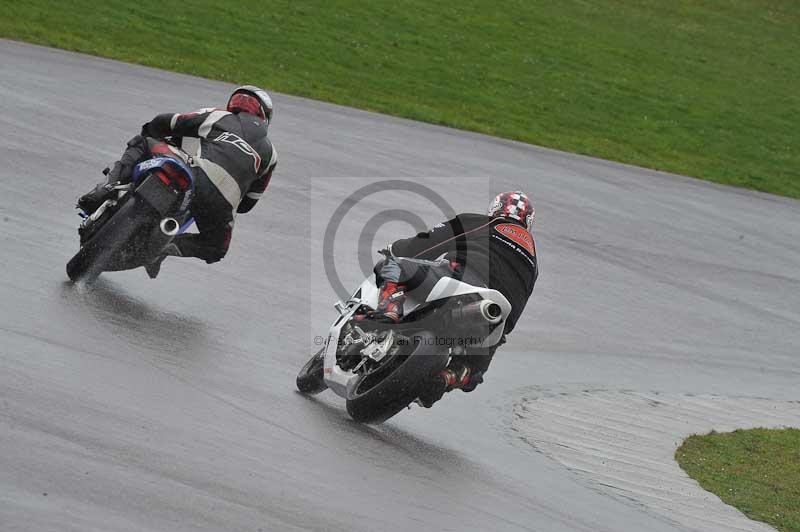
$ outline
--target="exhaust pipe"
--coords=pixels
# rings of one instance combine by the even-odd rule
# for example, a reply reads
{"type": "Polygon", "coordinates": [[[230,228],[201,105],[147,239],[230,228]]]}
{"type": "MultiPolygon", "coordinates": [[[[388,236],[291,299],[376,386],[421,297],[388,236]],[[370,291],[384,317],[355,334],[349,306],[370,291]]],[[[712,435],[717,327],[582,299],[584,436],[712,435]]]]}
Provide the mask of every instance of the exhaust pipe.
{"type": "Polygon", "coordinates": [[[492,324],[496,324],[500,322],[502,318],[502,308],[496,303],[489,301],[484,300],[481,305],[481,309],[485,319],[492,324]]]}
{"type": "Polygon", "coordinates": [[[502,309],[498,304],[488,300],[482,300],[457,307],[451,311],[451,318],[454,324],[465,327],[487,325],[497,325],[502,319],[502,309]]]}
{"type": "Polygon", "coordinates": [[[176,219],[169,217],[162,219],[159,225],[160,230],[165,236],[172,237],[176,236],[180,228],[180,225],[176,219]]]}

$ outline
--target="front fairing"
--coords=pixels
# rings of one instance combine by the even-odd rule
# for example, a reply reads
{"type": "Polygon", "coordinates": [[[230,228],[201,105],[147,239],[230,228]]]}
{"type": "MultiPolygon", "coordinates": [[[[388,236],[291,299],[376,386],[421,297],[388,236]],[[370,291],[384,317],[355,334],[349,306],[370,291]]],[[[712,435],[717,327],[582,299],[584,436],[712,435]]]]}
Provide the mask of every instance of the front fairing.
{"type": "Polygon", "coordinates": [[[358,375],[350,371],[344,370],[337,365],[337,355],[343,328],[363,305],[373,309],[377,307],[379,295],[379,290],[372,277],[368,277],[359,287],[343,307],[340,315],[331,327],[325,345],[325,352],[323,373],[325,382],[332,391],[338,395],[346,398],[349,387],[353,386],[358,375]]]}

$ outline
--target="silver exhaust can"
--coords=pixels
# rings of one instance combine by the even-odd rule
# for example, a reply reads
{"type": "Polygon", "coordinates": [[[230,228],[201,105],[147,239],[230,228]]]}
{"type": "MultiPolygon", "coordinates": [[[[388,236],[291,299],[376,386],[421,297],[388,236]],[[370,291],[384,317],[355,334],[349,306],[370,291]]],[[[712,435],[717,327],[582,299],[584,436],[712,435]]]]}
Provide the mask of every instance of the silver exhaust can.
{"type": "Polygon", "coordinates": [[[169,237],[173,237],[177,235],[180,228],[180,225],[176,219],[171,217],[167,217],[162,219],[159,225],[161,231],[164,235],[169,237]]]}

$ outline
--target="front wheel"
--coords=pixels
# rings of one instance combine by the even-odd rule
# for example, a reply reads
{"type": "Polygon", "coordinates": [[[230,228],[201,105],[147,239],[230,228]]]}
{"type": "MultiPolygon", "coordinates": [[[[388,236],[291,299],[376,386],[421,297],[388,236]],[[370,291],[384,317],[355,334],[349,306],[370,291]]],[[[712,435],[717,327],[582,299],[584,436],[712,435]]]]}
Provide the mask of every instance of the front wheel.
{"type": "Polygon", "coordinates": [[[444,369],[449,361],[449,353],[441,346],[436,346],[435,335],[427,330],[414,335],[410,353],[398,357],[392,366],[373,374],[365,375],[347,394],[347,411],[354,420],[364,423],[380,423],[390,418],[405,408],[418,397],[435,373],[444,369]]]}
{"type": "Polygon", "coordinates": [[[296,380],[297,389],[304,394],[313,395],[317,394],[328,388],[324,380],[324,359],[325,349],[323,348],[313,356],[303,367],[298,374],[296,380]]]}

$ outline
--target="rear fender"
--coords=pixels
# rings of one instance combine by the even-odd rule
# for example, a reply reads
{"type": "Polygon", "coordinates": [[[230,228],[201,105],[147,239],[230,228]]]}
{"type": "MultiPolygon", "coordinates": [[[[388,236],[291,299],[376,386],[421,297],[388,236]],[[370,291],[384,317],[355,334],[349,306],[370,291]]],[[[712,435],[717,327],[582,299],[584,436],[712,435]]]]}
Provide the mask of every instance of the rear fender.
{"type": "MultiPolygon", "coordinates": [[[[163,216],[170,214],[179,219],[184,219],[189,210],[195,189],[195,177],[189,166],[179,159],[170,157],[157,157],[138,164],[133,170],[132,182],[138,184],[137,193],[142,196],[163,216]],[[172,188],[166,185],[156,178],[148,178],[160,169],[169,175],[177,174],[188,182],[188,188],[183,194],[183,199],[176,208],[173,200],[177,197],[172,188]]],[[[192,224],[187,220],[181,227],[181,234],[192,224]]]]}
{"type": "Polygon", "coordinates": [[[136,165],[133,171],[132,182],[137,183],[146,175],[159,168],[163,168],[169,165],[183,174],[190,184],[190,190],[194,193],[195,185],[195,178],[192,171],[188,165],[179,159],[170,157],[157,157],[142,162],[136,165]]]}

